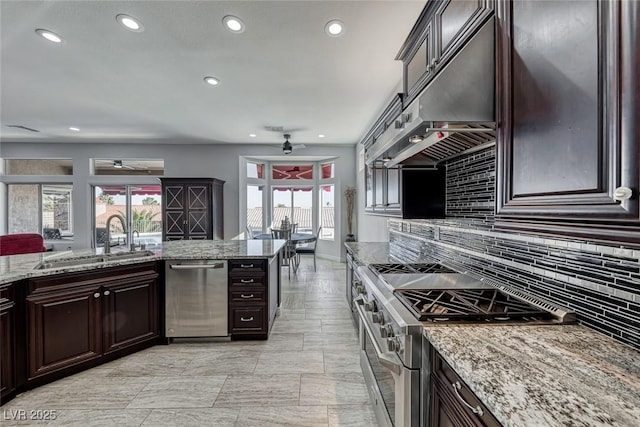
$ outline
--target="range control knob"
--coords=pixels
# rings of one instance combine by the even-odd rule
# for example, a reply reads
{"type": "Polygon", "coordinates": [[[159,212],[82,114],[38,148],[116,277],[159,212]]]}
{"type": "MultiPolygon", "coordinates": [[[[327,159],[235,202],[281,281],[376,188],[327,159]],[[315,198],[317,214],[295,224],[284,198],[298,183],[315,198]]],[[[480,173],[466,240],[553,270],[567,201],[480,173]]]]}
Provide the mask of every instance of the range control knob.
{"type": "Polygon", "coordinates": [[[380,327],[381,336],[386,338],[388,337],[392,337],[394,336],[394,332],[392,326],[389,324],[387,324],[380,327]]]}
{"type": "Polygon", "coordinates": [[[387,346],[389,351],[396,352],[400,351],[401,349],[400,341],[397,338],[393,337],[389,337],[391,338],[387,338],[387,346]]]}
{"type": "Polygon", "coordinates": [[[369,301],[364,303],[364,308],[367,312],[368,311],[376,312],[377,310],[376,302],[373,300],[369,301]]]}
{"type": "Polygon", "coordinates": [[[378,312],[372,314],[372,319],[374,323],[377,323],[384,324],[384,316],[382,313],[378,312]]]}
{"type": "Polygon", "coordinates": [[[355,287],[356,292],[360,294],[365,294],[366,292],[365,287],[361,284],[356,284],[355,287]]]}

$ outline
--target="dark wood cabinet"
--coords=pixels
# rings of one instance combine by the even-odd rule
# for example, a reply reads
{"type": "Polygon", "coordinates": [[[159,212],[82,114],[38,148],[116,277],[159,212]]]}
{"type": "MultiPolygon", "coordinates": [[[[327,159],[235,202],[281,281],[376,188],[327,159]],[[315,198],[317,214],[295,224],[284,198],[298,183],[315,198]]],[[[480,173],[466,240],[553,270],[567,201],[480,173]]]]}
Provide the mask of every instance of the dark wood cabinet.
{"type": "Polygon", "coordinates": [[[0,405],[15,394],[16,387],[16,351],[17,347],[16,338],[16,309],[15,286],[11,283],[0,285],[0,405]]]}
{"type": "Polygon", "coordinates": [[[155,338],[159,336],[159,311],[158,298],[159,292],[158,288],[157,273],[151,272],[143,274],[131,280],[127,280],[120,283],[108,283],[103,285],[103,306],[105,310],[103,329],[103,350],[105,354],[109,353],[155,338]]]}
{"type": "Polygon", "coordinates": [[[270,260],[263,259],[229,260],[229,332],[233,339],[249,338],[267,339],[276,314],[277,307],[279,303],[278,298],[279,266],[277,256],[270,260]]]}
{"type": "Polygon", "coordinates": [[[370,213],[391,216],[401,216],[400,207],[400,169],[397,167],[388,169],[381,164],[375,163],[370,166],[366,166],[365,176],[366,192],[366,203],[365,210],[370,213]]]}
{"type": "Polygon", "coordinates": [[[495,0],[434,0],[427,3],[416,23],[397,55],[395,59],[403,61],[404,77],[404,105],[407,106],[450,61],[473,36],[480,27],[493,15],[495,0]]]}
{"type": "Polygon", "coordinates": [[[637,47],[640,43],[640,3],[633,1],[592,1],[546,2],[525,1],[499,1],[498,68],[497,121],[500,125],[497,138],[498,182],[496,226],[501,229],[640,244],[639,158],[640,124],[640,102],[638,81],[640,62],[637,47]],[[627,188],[632,197],[624,199],[627,188]],[[557,16],[569,17],[560,23],[557,16]]]}
{"type": "MultiPolygon", "coordinates": [[[[406,166],[390,168],[375,164],[372,168],[367,167],[371,172],[365,172],[371,175],[372,188],[371,193],[371,203],[365,207],[365,212],[379,215],[399,217],[410,219],[444,218],[446,207],[446,173],[444,167],[416,167],[406,166]]],[[[369,188],[367,188],[366,200],[368,200],[369,188]]]]}
{"type": "Polygon", "coordinates": [[[102,313],[101,294],[101,287],[98,283],[93,285],[74,287],[57,292],[35,293],[27,297],[29,361],[28,362],[28,378],[32,379],[59,370],[101,357],[102,350],[101,317],[102,313]]]}
{"type": "Polygon", "coordinates": [[[431,359],[432,363],[431,368],[430,396],[431,402],[429,417],[430,421],[429,425],[436,426],[465,427],[475,426],[480,427],[497,427],[501,425],[453,370],[442,358],[436,350],[432,348],[431,359]]]}
{"type": "Polygon", "coordinates": [[[162,209],[163,221],[163,240],[184,240],[223,239],[224,230],[223,219],[223,186],[225,181],[213,178],[160,178],[163,189],[162,209]]]}
{"type": "Polygon", "coordinates": [[[158,268],[154,262],[75,273],[63,274],[29,280],[26,301],[28,354],[27,381],[39,384],[78,370],[84,369],[155,343],[159,335],[158,290],[158,268]]]}

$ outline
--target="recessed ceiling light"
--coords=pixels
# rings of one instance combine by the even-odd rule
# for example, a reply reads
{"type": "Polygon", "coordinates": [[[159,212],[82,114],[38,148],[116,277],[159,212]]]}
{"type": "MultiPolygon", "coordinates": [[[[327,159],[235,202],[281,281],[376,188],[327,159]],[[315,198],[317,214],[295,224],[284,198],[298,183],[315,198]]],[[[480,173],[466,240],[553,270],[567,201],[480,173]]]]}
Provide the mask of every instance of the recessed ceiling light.
{"type": "Polygon", "coordinates": [[[116,20],[125,27],[129,30],[135,32],[141,32],[145,29],[140,22],[140,21],[128,15],[122,14],[116,15],[116,20]]]}
{"type": "Polygon", "coordinates": [[[251,133],[253,134],[249,134],[249,137],[254,138],[258,137],[256,136],[258,135],[251,133]]]}
{"type": "Polygon", "coordinates": [[[76,132],[79,132],[80,130],[79,128],[75,127],[69,127],[69,130],[76,132]]]}
{"type": "Polygon", "coordinates": [[[49,41],[56,43],[60,43],[62,42],[62,38],[56,34],[48,30],[42,29],[37,29],[36,32],[38,34],[49,41]]]}
{"type": "Polygon", "coordinates": [[[344,31],[344,25],[342,21],[338,20],[330,20],[325,26],[325,30],[326,34],[332,37],[337,37],[341,35],[344,31]]]}
{"type": "Polygon", "coordinates": [[[245,31],[245,26],[242,20],[235,16],[232,15],[228,15],[223,18],[223,22],[226,28],[230,31],[234,33],[241,33],[245,31]]]}
{"type": "Polygon", "coordinates": [[[325,138],[325,135],[323,134],[318,134],[318,138],[325,138]]]}
{"type": "Polygon", "coordinates": [[[215,86],[219,84],[219,80],[217,78],[209,76],[208,76],[204,78],[204,81],[210,85],[215,86]]]}

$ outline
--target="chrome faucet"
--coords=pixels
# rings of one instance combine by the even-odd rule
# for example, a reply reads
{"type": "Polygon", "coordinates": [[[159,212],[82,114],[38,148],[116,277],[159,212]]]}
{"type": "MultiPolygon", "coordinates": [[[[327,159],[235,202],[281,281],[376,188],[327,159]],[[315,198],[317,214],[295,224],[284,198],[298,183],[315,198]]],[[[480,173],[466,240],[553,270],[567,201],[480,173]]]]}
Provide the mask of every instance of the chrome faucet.
{"type": "Polygon", "coordinates": [[[113,214],[107,219],[106,224],[106,239],[104,253],[110,253],[110,242],[111,238],[110,233],[110,226],[111,220],[115,218],[119,219],[121,223],[123,228],[123,231],[126,235],[126,220],[122,215],[118,214],[113,214]]]}
{"type": "Polygon", "coordinates": [[[137,235],[139,241],[140,239],[140,235],[138,230],[133,230],[132,233],[132,241],[130,245],[130,251],[134,252],[136,248],[135,239],[135,235],[137,235]]]}

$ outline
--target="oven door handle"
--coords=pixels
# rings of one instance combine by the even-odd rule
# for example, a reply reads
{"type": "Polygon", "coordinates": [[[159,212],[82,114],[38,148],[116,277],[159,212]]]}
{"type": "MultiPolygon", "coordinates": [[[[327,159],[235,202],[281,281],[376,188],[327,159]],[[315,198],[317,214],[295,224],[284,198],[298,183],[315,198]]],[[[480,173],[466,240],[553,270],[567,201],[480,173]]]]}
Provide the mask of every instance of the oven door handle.
{"type": "Polygon", "coordinates": [[[403,367],[400,362],[398,364],[396,354],[392,352],[382,352],[374,336],[373,332],[367,322],[363,308],[360,304],[354,304],[358,312],[361,322],[370,338],[370,340],[373,345],[377,357],[380,364],[400,376],[403,367]]]}

